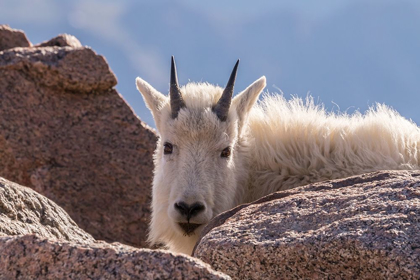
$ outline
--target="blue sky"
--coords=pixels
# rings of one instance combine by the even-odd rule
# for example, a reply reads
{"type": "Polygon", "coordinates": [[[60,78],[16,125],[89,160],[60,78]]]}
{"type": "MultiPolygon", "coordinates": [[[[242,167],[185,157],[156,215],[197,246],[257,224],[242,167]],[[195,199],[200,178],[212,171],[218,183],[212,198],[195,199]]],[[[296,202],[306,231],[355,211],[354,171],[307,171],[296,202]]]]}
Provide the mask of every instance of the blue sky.
{"type": "Polygon", "coordinates": [[[361,1],[357,0],[329,1],[261,1],[220,1],[164,1],[50,0],[0,0],[0,22],[25,31],[32,43],[39,43],[62,33],[74,34],[80,41],[106,57],[119,82],[117,89],[143,121],[154,127],[152,118],[135,87],[135,77],[140,76],[162,92],[167,94],[169,81],[170,55],[176,55],[180,83],[204,81],[224,86],[236,59],[241,58],[235,92],[240,91],[262,75],[267,76],[268,92],[282,92],[287,98],[294,94],[303,97],[310,93],[330,110],[352,112],[356,110],[364,111],[375,102],[386,103],[394,108],[407,118],[420,123],[420,23],[420,1],[361,1]]]}

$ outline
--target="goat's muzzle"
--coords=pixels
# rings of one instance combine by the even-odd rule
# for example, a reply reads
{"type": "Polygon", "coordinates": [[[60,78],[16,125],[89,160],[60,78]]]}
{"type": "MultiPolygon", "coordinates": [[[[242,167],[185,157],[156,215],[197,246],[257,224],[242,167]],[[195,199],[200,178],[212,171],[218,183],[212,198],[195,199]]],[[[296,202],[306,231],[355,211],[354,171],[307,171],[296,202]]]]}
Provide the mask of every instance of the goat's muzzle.
{"type": "Polygon", "coordinates": [[[190,236],[194,234],[194,231],[202,224],[197,224],[191,223],[187,222],[189,223],[178,223],[178,224],[184,232],[186,236],[190,236]]]}

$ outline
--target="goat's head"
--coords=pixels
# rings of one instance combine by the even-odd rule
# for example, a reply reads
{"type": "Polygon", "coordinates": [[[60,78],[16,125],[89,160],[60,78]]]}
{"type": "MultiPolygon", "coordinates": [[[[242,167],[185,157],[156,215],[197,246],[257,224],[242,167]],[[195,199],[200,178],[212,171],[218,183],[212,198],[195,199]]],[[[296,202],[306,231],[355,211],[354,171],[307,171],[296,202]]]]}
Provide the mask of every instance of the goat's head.
{"type": "Polygon", "coordinates": [[[238,188],[238,178],[246,176],[244,169],[244,145],[247,140],[244,134],[247,116],[265,85],[265,76],[259,79],[237,96],[232,98],[239,59],[235,66],[225,89],[205,83],[198,84],[190,83],[180,88],[178,84],[175,63],[172,56],[171,79],[169,97],[162,94],[140,78],[136,80],[137,86],[153,116],[160,136],[155,153],[155,174],[153,186],[152,218],[149,241],[166,243],[171,249],[190,253],[202,227],[208,223],[210,219],[221,212],[231,208],[241,202],[241,192],[238,188]]]}

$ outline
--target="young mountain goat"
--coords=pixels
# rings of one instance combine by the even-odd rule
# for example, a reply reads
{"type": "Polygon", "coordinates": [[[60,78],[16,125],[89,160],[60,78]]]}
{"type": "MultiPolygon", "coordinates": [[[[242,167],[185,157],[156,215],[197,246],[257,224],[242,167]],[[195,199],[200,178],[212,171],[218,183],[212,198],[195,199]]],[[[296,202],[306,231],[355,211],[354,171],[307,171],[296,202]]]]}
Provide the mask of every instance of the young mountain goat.
{"type": "Polygon", "coordinates": [[[292,188],[310,183],[386,169],[419,169],[420,159],[420,128],[412,122],[405,119],[388,107],[378,104],[364,115],[357,113],[351,115],[327,113],[322,106],[315,105],[312,98],[307,98],[305,102],[298,98],[287,101],[281,96],[267,96],[257,105],[257,99],[266,85],[266,78],[262,77],[232,99],[238,61],[235,66],[225,89],[205,83],[190,83],[180,88],[178,84],[175,64],[172,56],[171,78],[169,97],[162,94],[140,78],[136,79],[137,86],[153,116],[160,136],[154,156],[155,170],[153,186],[152,216],[149,239],[151,243],[164,243],[171,250],[190,254],[201,231],[211,218],[239,204],[252,201],[273,192],[292,188]]]}

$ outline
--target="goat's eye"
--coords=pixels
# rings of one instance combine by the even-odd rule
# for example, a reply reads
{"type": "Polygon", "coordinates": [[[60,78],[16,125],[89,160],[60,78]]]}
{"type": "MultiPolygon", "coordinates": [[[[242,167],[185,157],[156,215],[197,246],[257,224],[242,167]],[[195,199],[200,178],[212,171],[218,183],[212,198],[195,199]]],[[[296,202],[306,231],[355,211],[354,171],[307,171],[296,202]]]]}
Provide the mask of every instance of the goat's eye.
{"type": "Polygon", "coordinates": [[[173,145],[167,142],[165,143],[164,144],[164,154],[172,154],[173,149],[173,145]]]}
{"type": "Polygon", "coordinates": [[[228,147],[224,149],[223,150],[221,153],[221,157],[226,158],[228,158],[230,156],[231,152],[231,151],[230,147],[228,147]]]}

